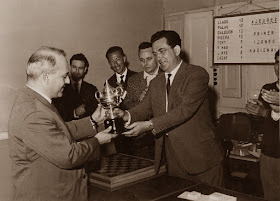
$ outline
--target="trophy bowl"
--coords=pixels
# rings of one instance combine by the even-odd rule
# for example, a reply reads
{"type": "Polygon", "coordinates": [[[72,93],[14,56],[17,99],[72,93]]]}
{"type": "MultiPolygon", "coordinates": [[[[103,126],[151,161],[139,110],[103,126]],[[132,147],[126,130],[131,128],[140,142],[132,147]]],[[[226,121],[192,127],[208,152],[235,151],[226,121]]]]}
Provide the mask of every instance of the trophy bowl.
{"type": "Polygon", "coordinates": [[[120,134],[126,130],[124,126],[124,122],[122,118],[115,116],[113,112],[114,108],[118,107],[122,101],[122,96],[124,93],[123,87],[119,86],[116,88],[114,88],[110,85],[109,84],[107,80],[106,79],[105,85],[103,91],[97,91],[95,94],[96,99],[97,99],[105,110],[106,110],[104,124],[105,128],[108,128],[110,125],[112,128],[110,132],[111,133],[116,134],[120,134]]]}

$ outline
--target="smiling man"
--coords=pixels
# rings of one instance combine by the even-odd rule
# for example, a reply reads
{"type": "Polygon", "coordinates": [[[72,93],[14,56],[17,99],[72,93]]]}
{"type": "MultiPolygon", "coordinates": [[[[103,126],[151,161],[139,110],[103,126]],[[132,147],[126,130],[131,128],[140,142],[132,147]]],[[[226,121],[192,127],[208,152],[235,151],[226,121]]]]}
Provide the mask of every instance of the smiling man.
{"type": "MultiPolygon", "coordinates": [[[[138,48],[138,54],[139,58],[143,71],[137,73],[128,78],[127,94],[122,104],[123,109],[129,109],[135,106],[141,102],[145,96],[148,89],[150,83],[162,70],[160,69],[155,56],[152,51],[152,44],[149,42],[141,42],[138,48]]],[[[115,143],[118,149],[125,153],[142,157],[147,158],[154,159],[154,140],[152,135],[149,131],[149,133],[144,133],[141,136],[133,138],[123,138],[127,140],[122,140],[122,144],[115,143]]]]}
{"type": "Polygon", "coordinates": [[[157,77],[153,79],[143,100],[136,106],[128,110],[127,112],[117,109],[113,111],[126,121],[132,123],[128,126],[128,130],[122,134],[129,137],[137,136],[146,131],[151,131],[155,138],[155,170],[158,172],[161,163],[166,157],[168,174],[174,176],[196,181],[200,181],[217,186],[221,186],[223,182],[223,170],[222,166],[223,154],[222,148],[216,136],[209,109],[208,88],[209,76],[206,70],[201,67],[185,63],[180,57],[181,47],[181,40],[179,35],[173,31],[162,30],[152,35],[151,40],[153,53],[164,73],[160,73],[157,77]]]}
{"type": "Polygon", "coordinates": [[[111,76],[108,80],[108,82],[111,86],[116,87],[120,85],[122,85],[125,90],[126,90],[127,86],[127,81],[129,77],[136,73],[137,72],[131,71],[133,70],[128,69],[127,64],[128,64],[126,55],[125,55],[123,50],[121,47],[117,46],[113,46],[108,49],[106,53],[106,57],[111,68],[115,73],[115,74],[111,76]]]}

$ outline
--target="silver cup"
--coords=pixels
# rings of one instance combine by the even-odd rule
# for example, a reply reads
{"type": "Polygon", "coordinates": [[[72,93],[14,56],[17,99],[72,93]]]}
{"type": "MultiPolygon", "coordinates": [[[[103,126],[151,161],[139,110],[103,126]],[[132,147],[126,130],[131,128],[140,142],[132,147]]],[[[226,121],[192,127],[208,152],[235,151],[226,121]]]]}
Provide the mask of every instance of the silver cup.
{"type": "Polygon", "coordinates": [[[109,84],[107,80],[106,80],[104,88],[102,92],[98,91],[95,94],[96,99],[98,100],[106,111],[105,113],[105,117],[104,124],[105,128],[112,126],[112,128],[111,133],[118,134],[119,134],[125,131],[124,123],[123,119],[116,116],[115,116],[113,112],[114,108],[118,107],[122,101],[122,97],[124,93],[124,90],[122,86],[119,86],[115,88],[110,85],[109,84]]]}

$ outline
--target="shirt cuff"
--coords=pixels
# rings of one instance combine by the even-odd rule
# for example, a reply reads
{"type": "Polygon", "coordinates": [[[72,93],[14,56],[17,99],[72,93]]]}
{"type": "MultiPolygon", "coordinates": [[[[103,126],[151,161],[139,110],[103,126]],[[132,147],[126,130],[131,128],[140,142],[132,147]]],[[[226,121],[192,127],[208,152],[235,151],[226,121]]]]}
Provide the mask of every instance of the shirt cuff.
{"type": "Polygon", "coordinates": [[[280,113],[277,113],[272,110],[271,112],[271,116],[274,121],[278,121],[280,118],[280,113]]]}
{"type": "Polygon", "coordinates": [[[74,109],[73,114],[74,118],[78,118],[80,117],[76,115],[75,111],[74,109]]]}
{"type": "Polygon", "coordinates": [[[131,115],[126,109],[125,111],[128,115],[128,120],[125,124],[125,126],[126,126],[130,125],[131,121],[131,115]]]}

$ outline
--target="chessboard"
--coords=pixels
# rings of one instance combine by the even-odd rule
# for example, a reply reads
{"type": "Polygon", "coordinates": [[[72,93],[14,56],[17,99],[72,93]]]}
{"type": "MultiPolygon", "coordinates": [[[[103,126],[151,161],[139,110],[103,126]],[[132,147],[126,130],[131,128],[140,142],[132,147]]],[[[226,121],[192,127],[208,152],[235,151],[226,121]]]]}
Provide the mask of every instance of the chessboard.
{"type": "MultiPolygon", "coordinates": [[[[89,173],[89,178],[90,184],[106,190],[113,191],[133,183],[136,183],[144,179],[146,179],[155,175],[154,162],[155,161],[139,157],[123,154],[118,153],[111,155],[102,157],[100,161],[100,166],[95,170],[89,173]]],[[[160,168],[159,174],[166,172],[165,165],[160,168]]]]}

